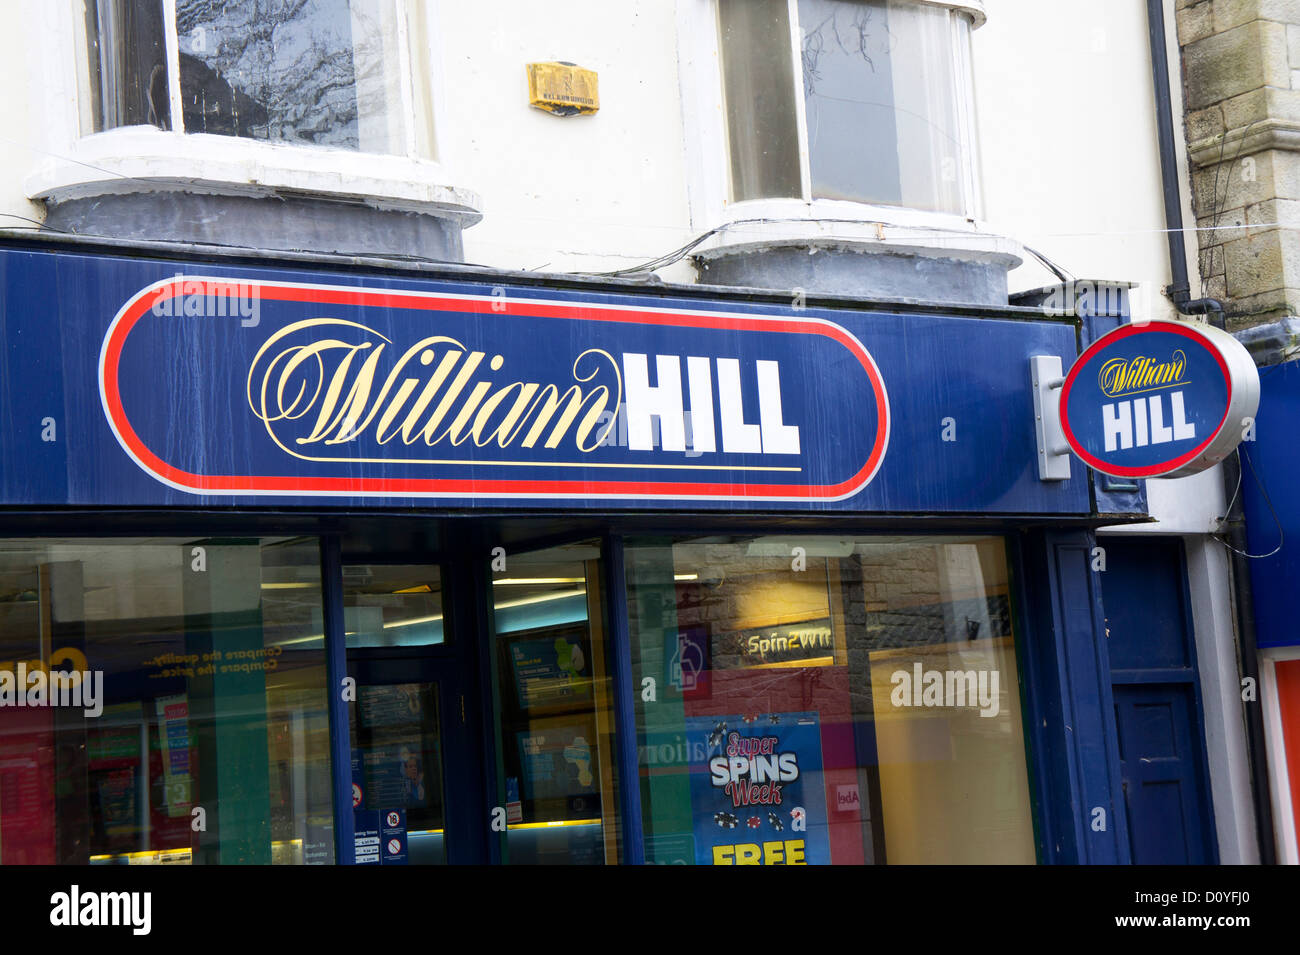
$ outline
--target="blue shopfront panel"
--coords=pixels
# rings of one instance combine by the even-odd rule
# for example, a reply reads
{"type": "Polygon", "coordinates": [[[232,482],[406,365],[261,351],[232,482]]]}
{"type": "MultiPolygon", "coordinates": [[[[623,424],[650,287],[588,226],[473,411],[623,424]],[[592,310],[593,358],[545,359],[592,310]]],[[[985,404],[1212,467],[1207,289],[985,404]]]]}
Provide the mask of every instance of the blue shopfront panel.
{"type": "Polygon", "coordinates": [[[1250,561],[1251,580],[1257,627],[1257,644],[1262,648],[1300,645],[1300,627],[1296,622],[1294,602],[1295,581],[1300,578],[1300,488],[1296,483],[1300,470],[1300,442],[1295,441],[1296,423],[1300,418],[1300,363],[1290,362],[1260,371],[1261,396],[1256,423],[1256,440],[1239,445],[1242,462],[1241,488],[1246,514],[1248,548],[1251,554],[1266,555],[1250,561]]]}
{"type": "Polygon", "coordinates": [[[1077,461],[1070,481],[1038,480],[1028,357],[1057,354],[1067,366],[1076,355],[1074,327],[1068,323],[787,307],[749,302],[308,271],[235,267],[45,250],[1,249],[0,487],[6,504],[38,506],[325,506],[711,510],[862,513],[1080,514],[1089,512],[1088,475],[1077,461]]]}

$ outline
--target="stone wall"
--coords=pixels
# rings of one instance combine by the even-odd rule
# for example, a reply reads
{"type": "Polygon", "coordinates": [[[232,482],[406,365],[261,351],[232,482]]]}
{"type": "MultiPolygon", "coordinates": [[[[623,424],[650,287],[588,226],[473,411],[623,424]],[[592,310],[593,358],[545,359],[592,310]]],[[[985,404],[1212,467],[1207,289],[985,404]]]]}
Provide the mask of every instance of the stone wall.
{"type": "Polygon", "coordinates": [[[1300,312],[1300,130],[1300,0],[1175,0],[1178,40],[1182,53],[1187,136],[1204,294],[1224,301],[1231,331],[1276,323],[1300,312]]]}

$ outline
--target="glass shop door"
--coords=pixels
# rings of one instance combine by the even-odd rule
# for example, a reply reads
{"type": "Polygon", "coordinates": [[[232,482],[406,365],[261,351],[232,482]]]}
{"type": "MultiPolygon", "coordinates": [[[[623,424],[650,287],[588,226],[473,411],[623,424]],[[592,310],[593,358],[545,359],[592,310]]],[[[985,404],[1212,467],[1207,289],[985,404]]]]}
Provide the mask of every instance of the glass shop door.
{"type": "Polygon", "coordinates": [[[614,722],[601,547],[593,541],[509,553],[501,566],[479,566],[465,553],[448,553],[441,564],[402,557],[343,561],[344,622],[349,672],[356,681],[356,698],[349,706],[358,862],[364,864],[441,864],[502,862],[508,864],[601,864],[618,862],[621,854],[613,732],[614,722]]]}
{"type": "Polygon", "coordinates": [[[483,736],[480,728],[475,627],[455,627],[454,575],[437,563],[383,563],[370,559],[365,563],[343,563],[344,618],[349,674],[356,680],[356,697],[349,706],[357,864],[470,864],[486,862],[486,819],[482,789],[483,736]]]}
{"type": "Polygon", "coordinates": [[[491,569],[489,658],[492,671],[496,805],[505,811],[504,825],[493,832],[503,864],[614,864],[620,859],[614,743],[614,718],[600,543],[593,541],[510,554],[491,569]]]}

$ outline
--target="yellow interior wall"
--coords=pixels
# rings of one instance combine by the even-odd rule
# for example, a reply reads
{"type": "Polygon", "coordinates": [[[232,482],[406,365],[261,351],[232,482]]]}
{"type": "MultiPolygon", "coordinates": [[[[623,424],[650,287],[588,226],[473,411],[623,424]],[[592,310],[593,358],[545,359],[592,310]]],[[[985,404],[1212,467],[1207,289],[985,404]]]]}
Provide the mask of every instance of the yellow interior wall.
{"type": "Polygon", "coordinates": [[[890,864],[1034,864],[1035,855],[1016,666],[1012,639],[1004,638],[872,652],[870,662],[886,853],[890,864]],[[999,674],[999,706],[997,717],[982,717],[978,707],[895,707],[891,701],[891,675],[898,670],[911,671],[917,661],[927,670],[997,670],[999,674]]]}

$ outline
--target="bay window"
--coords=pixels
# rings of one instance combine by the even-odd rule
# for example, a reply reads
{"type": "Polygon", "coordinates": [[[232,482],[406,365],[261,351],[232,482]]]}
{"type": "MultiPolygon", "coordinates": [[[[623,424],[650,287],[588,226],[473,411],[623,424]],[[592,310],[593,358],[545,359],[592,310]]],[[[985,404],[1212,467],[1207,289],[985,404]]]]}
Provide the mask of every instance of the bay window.
{"type": "Polygon", "coordinates": [[[937,4],[907,0],[718,0],[717,11],[731,202],[765,199],[839,200],[973,216],[974,170],[969,53],[972,14],[937,4]]]}
{"type": "Polygon", "coordinates": [[[86,0],[85,9],[86,75],[83,88],[83,134],[142,124],[185,133],[202,133],[289,144],[326,146],[371,153],[418,156],[428,154],[432,136],[421,120],[429,115],[420,90],[413,83],[404,6],[396,0],[253,0],[237,4],[210,0],[86,0]]]}

